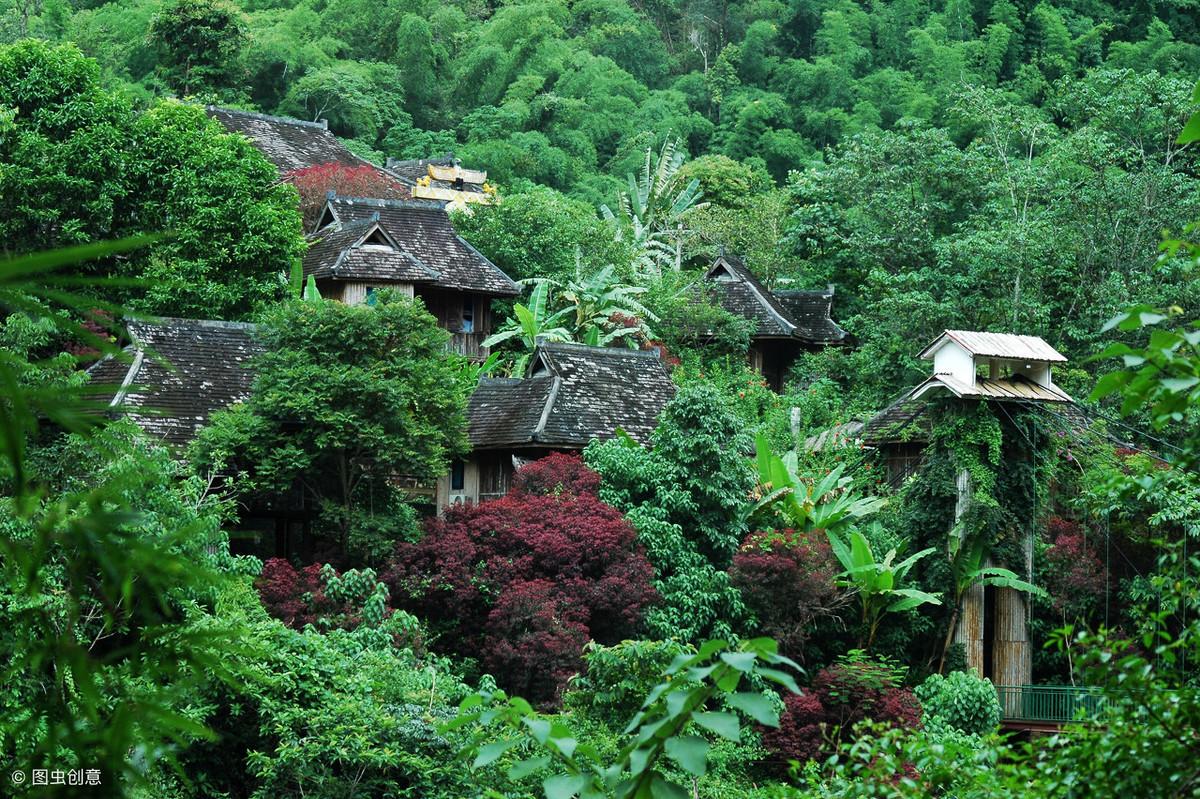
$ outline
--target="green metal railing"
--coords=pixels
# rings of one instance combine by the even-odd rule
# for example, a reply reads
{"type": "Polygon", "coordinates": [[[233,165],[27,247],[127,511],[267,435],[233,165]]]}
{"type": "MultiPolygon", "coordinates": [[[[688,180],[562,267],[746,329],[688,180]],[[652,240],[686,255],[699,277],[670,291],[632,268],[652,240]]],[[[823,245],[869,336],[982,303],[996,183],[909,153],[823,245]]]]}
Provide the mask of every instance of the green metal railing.
{"type": "Polygon", "coordinates": [[[1007,686],[997,685],[996,689],[1003,712],[1003,718],[1007,721],[1024,721],[1059,724],[1074,721],[1091,719],[1098,715],[1103,703],[1103,697],[1100,689],[1083,686],[1051,686],[1037,685],[1007,686]]]}

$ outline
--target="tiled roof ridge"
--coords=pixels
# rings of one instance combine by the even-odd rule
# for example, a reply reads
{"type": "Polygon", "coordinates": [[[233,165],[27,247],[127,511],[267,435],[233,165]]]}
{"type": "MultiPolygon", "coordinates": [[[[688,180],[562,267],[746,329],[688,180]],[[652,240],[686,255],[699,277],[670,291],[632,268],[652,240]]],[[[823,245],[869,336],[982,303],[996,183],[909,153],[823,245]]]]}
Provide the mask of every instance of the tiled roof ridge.
{"type": "Polygon", "coordinates": [[[196,326],[205,328],[237,330],[254,330],[257,325],[252,322],[243,322],[220,320],[211,320],[164,316],[130,320],[130,325],[166,326],[170,324],[196,326]]]}
{"type": "Polygon", "coordinates": [[[607,357],[618,355],[623,357],[631,355],[656,360],[661,360],[658,352],[652,349],[643,350],[624,347],[612,347],[594,346],[578,342],[561,342],[541,341],[538,346],[542,349],[551,351],[560,350],[565,351],[586,352],[607,357]]]}
{"type": "Polygon", "coordinates": [[[308,127],[328,131],[328,120],[310,121],[289,117],[277,116],[264,113],[208,104],[205,110],[239,115],[264,121],[308,127]]]}
{"type": "Polygon", "coordinates": [[[455,154],[450,152],[438,157],[411,159],[402,159],[388,158],[385,163],[385,169],[391,169],[397,167],[418,166],[431,164],[441,166],[449,165],[453,166],[455,162],[455,154]]]}
{"type": "Polygon", "coordinates": [[[775,296],[786,298],[807,296],[825,298],[835,296],[835,289],[831,286],[821,289],[778,289],[772,292],[775,296]]]}
{"type": "Polygon", "coordinates": [[[391,208],[415,210],[445,210],[445,202],[435,200],[406,200],[349,196],[336,194],[331,191],[327,196],[327,200],[337,202],[345,202],[365,205],[369,207],[391,208]]]}

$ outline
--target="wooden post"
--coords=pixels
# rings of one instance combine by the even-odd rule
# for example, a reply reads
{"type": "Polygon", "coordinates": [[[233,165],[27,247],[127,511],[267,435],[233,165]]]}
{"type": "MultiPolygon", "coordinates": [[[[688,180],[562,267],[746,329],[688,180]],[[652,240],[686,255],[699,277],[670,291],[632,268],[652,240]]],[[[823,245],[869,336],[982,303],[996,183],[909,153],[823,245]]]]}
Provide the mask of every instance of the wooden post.
{"type": "MultiPolygon", "coordinates": [[[[967,666],[981,675],[985,674],[984,661],[984,626],[985,616],[984,587],[977,583],[966,592],[954,636],[954,642],[965,645],[967,666]]],[[[956,480],[956,501],[954,522],[956,526],[968,507],[971,497],[970,474],[964,469],[958,473],[956,480]]]]}
{"type": "MultiPolygon", "coordinates": [[[[993,680],[997,685],[1022,686],[1030,684],[1032,680],[1032,653],[1030,647],[1027,624],[1029,613],[1028,596],[1022,592],[1006,588],[996,588],[996,614],[995,637],[993,652],[993,680]]],[[[1024,564],[1013,564],[1022,579],[1031,579],[1033,539],[1028,535],[1022,544],[1024,564]]],[[[1009,692],[1008,701],[1017,705],[1004,708],[1006,715],[1019,713],[1020,692],[1009,692]]]]}

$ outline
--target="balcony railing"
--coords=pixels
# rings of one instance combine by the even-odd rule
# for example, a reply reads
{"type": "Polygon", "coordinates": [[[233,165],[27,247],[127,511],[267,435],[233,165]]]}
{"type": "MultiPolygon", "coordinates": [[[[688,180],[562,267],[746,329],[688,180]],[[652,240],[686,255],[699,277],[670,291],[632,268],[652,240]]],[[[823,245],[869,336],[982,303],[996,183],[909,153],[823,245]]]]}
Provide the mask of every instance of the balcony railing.
{"type": "Polygon", "coordinates": [[[1035,685],[1009,686],[997,685],[996,689],[1005,720],[1058,724],[1095,718],[1099,713],[1103,703],[1103,696],[1099,688],[1080,686],[1055,686],[1035,685]]]}
{"type": "Polygon", "coordinates": [[[481,360],[487,357],[488,349],[481,344],[486,337],[483,333],[460,333],[453,333],[447,348],[452,352],[465,356],[474,360],[481,360]]]}

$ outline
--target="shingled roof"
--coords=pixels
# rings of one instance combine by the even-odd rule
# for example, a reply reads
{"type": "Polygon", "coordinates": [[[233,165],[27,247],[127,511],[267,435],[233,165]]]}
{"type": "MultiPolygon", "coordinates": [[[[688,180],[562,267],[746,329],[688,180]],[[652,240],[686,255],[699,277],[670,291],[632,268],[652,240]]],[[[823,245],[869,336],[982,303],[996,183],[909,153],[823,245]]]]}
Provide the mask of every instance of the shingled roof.
{"type": "Polygon", "coordinates": [[[833,295],[832,289],[821,291],[789,291],[773,293],[735,256],[723,254],[715,262],[706,275],[722,306],[728,311],[756,323],[753,338],[782,339],[797,339],[811,343],[831,343],[845,340],[846,334],[830,317],[833,295]]]}
{"type": "Polygon", "coordinates": [[[659,415],[676,390],[656,352],[558,343],[540,343],[525,379],[482,379],[469,404],[469,436],[474,450],[529,446],[581,448],[593,439],[608,439],[620,428],[640,443],[648,443],[659,415]]]}
{"type": "Polygon", "coordinates": [[[330,132],[325,122],[312,122],[220,107],[206,106],[206,113],[218,121],[230,132],[244,135],[284,174],[321,164],[336,163],[352,166],[359,166],[367,162],[355,155],[330,132]]]}
{"type": "Polygon", "coordinates": [[[263,351],[252,335],[253,326],[245,323],[169,318],[154,321],[130,323],[129,330],[133,343],[126,347],[124,358],[106,357],[88,370],[92,384],[120,387],[109,402],[111,408],[128,416],[150,436],[173,446],[184,447],[208,420],[211,413],[247,399],[254,377],[247,367],[248,360],[263,351]]]}
{"type": "Polygon", "coordinates": [[[388,200],[331,196],[318,223],[318,231],[332,225],[344,227],[367,221],[377,221],[380,226],[403,251],[424,266],[437,272],[438,276],[430,285],[465,291],[472,291],[499,296],[514,296],[520,293],[518,286],[494,264],[456,233],[446,211],[440,202],[388,200]]]}
{"type": "Polygon", "coordinates": [[[832,288],[821,290],[783,290],[774,292],[774,296],[788,310],[791,320],[796,324],[796,334],[801,338],[814,342],[837,342],[846,339],[846,332],[831,319],[831,312],[834,295],[832,288]]]}
{"type": "Polygon", "coordinates": [[[405,250],[373,218],[345,225],[332,225],[309,237],[309,248],[303,259],[304,277],[327,278],[346,280],[372,280],[406,282],[434,282],[441,278],[439,273],[405,250]]]}

